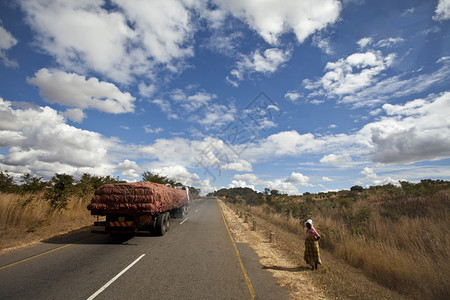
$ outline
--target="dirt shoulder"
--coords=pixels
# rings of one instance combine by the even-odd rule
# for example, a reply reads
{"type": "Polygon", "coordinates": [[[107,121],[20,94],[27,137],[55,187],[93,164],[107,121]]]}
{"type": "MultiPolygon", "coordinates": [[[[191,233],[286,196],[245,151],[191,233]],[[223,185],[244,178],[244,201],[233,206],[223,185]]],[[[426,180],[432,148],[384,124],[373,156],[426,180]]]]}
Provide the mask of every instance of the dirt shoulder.
{"type": "Polygon", "coordinates": [[[247,243],[253,248],[260,258],[260,263],[264,269],[269,270],[277,280],[279,285],[287,287],[289,291],[291,299],[405,299],[401,295],[370,280],[359,270],[335,260],[329,253],[321,250],[322,265],[318,271],[310,271],[309,266],[303,261],[304,242],[303,237],[287,232],[267,222],[263,218],[253,215],[249,209],[228,204],[219,199],[219,203],[230,229],[237,243],[247,243]],[[276,243],[270,243],[270,232],[275,233],[276,243]],[[257,224],[257,230],[253,232],[253,219],[257,224]],[[236,209],[244,213],[241,219],[237,213],[236,209]],[[248,223],[245,223],[245,215],[248,215],[248,223]]]}

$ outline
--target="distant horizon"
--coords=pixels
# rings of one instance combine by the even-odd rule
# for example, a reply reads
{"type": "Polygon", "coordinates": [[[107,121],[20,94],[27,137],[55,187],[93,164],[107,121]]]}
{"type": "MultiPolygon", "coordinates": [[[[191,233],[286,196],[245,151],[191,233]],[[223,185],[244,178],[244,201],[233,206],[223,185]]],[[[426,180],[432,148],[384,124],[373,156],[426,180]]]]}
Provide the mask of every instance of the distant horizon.
{"type": "Polygon", "coordinates": [[[149,171],[199,189],[205,194],[222,188],[247,187],[260,191],[267,188],[291,195],[344,190],[356,185],[366,187],[402,181],[417,182],[424,179],[450,180],[450,0],[402,0],[398,1],[336,0],[235,1],[229,0],[192,0],[141,1],[133,0],[64,1],[25,0],[0,2],[0,170],[7,170],[14,178],[26,173],[49,180],[54,174],[63,173],[79,178],[84,173],[99,176],[109,176],[130,182],[139,181],[143,172],[149,171]]]}

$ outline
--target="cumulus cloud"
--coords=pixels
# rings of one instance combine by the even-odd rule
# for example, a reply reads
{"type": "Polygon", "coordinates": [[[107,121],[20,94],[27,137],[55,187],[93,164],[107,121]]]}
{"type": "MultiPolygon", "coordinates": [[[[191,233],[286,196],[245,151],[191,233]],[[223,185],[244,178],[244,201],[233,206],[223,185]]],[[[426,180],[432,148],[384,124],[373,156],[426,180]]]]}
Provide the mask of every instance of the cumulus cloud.
{"type": "Polygon", "coordinates": [[[160,175],[171,179],[184,185],[190,186],[198,184],[199,179],[200,179],[198,175],[194,173],[189,172],[184,166],[180,165],[171,165],[166,167],[158,168],[154,169],[155,172],[160,175]]]}
{"type": "Polygon", "coordinates": [[[131,161],[127,159],[126,158],[123,162],[119,163],[116,169],[122,172],[121,174],[125,177],[134,180],[139,180],[142,170],[137,164],[135,161],[131,161]]]}
{"type": "Polygon", "coordinates": [[[322,91],[329,97],[333,97],[335,96],[342,97],[343,95],[352,94],[374,84],[377,80],[377,76],[391,65],[396,55],[393,52],[385,57],[380,51],[369,51],[362,53],[355,53],[350,55],[344,59],[342,58],[335,62],[328,62],[325,68],[327,72],[319,81],[304,80],[304,84],[307,89],[322,91]]]}
{"type": "Polygon", "coordinates": [[[252,171],[252,166],[248,161],[241,159],[237,160],[239,161],[231,162],[226,164],[221,167],[222,170],[233,170],[241,172],[250,171],[252,171]]]}
{"type": "Polygon", "coordinates": [[[68,109],[64,112],[61,113],[63,116],[72,121],[77,123],[81,123],[86,116],[84,112],[80,109],[79,108],[76,108],[72,109],[68,109]]]}
{"type": "Polygon", "coordinates": [[[250,188],[254,190],[255,190],[255,186],[254,185],[250,185],[245,182],[246,181],[238,180],[232,180],[230,184],[229,183],[228,188],[246,188],[244,187],[250,188]]]}
{"type": "Polygon", "coordinates": [[[433,20],[438,21],[444,21],[450,19],[450,0],[439,0],[438,4],[435,11],[435,15],[433,16],[433,20]]]}
{"type": "Polygon", "coordinates": [[[229,106],[215,103],[210,105],[209,105],[197,115],[190,118],[190,120],[194,121],[201,125],[206,129],[209,130],[213,129],[220,128],[230,123],[235,119],[237,112],[236,108],[231,104],[229,106]]]}
{"type": "Polygon", "coordinates": [[[100,175],[107,175],[112,174],[113,168],[110,149],[120,147],[116,140],[106,138],[95,132],[80,129],[67,125],[63,116],[59,115],[58,112],[49,107],[43,107],[22,109],[14,107],[11,102],[0,99],[0,146],[8,149],[7,154],[1,157],[0,164],[3,169],[16,170],[20,173],[27,172],[48,178],[57,173],[66,173],[80,176],[85,172],[100,175]]]}
{"type": "Polygon", "coordinates": [[[72,71],[93,70],[109,78],[119,82],[129,82],[137,75],[154,76],[153,68],[159,64],[165,65],[170,69],[176,69],[174,62],[178,60],[191,56],[193,52],[189,43],[192,37],[193,28],[190,19],[190,13],[184,2],[174,0],[152,1],[126,0],[115,0],[110,2],[110,9],[106,9],[105,2],[100,0],[96,1],[85,0],[75,1],[54,0],[50,1],[38,0],[25,0],[19,2],[26,15],[26,20],[35,32],[38,45],[46,52],[53,56],[60,65],[72,71]]]}
{"type": "Polygon", "coordinates": [[[347,154],[338,155],[332,154],[324,156],[320,161],[321,163],[325,164],[336,165],[349,162],[352,161],[351,156],[347,154]]]}
{"type": "Polygon", "coordinates": [[[238,85],[238,81],[243,80],[246,74],[259,73],[268,74],[273,73],[279,69],[290,57],[291,54],[289,50],[284,50],[276,48],[266,49],[262,54],[259,49],[255,51],[248,56],[242,55],[240,60],[237,63],[236,68],[232,70],[229,77],[227,77],[229,82],[236,87],[238,85]]]}
{"type": "Polygon", "coordinates": [[[310,178],[300,173],[292,172],[290,177],[289,177],[284,181],[292,183],[298,186],[312,186],[309,182],[310,178]]]}
{"type": "Polygon", "coordinates": [[[8,67],[16,67],[18,66],[17,62],[8,58],[6,52],[11,48],[17,44],[17,40],[13,37],[11,33],[3,28],[0,20],[0,59],[5,66],[8,67]]]}
{"type": "Polygon", "coordinates": [[[131,96],[128,92],[124,93],[119,90],[114,84],[98,80],[95,76],[87,79],[83,76],[71,73],[43,68],[35,73],[34,77],[26,79],[29,83],[37,86],[40,90],[40,94],[45,101],[49,103],[56,103],[67,106],[74,107],[81,109],[96,109],[104,112],[116,114],[122,113],[133,112],[135,98],[131,96]]]}
{"type": "Polygon", "coordinates": [[[446,92],[439,96],[428,99],[420,99],[397,105],[386,104],[382,107],[388,116],[377,122],[372,123],[365,126],[364,131],[370,131],[371,140],[375,148],[370,154],[371,159],[376,162],[389,163],[404,163],[445,158],[450,156],[450,122],[448,118],[450,114],[450,92],[446,92]]]}
{"type": "Polygon", "coordinates": [[[236,17],[244,21],[270,44],[277,44],[280,36],[285,33],[292,32],[296,35],[298,41],[301,43],[309,36],[331,24],[337,21],[341,8],[341,2],[334,0],[324,0],[320,1],[310,0],[299,1],[295,0],[282,1],[272,0],[262,2],[254,0],[248,1],[237,1],[233,0],[219,1],[215,2],[223,9],[230,12],[236,17]]]}

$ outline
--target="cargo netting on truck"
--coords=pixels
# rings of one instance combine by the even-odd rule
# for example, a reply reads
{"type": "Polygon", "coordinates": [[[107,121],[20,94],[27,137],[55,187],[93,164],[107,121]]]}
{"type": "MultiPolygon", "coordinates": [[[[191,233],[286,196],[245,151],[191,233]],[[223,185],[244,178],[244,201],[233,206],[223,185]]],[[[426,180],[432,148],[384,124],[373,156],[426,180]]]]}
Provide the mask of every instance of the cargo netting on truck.
{"type": "Polygon", "coordinates": [[[148,182],[137,182],[135,183],[125,183],[107,184],[100,187],[96,190],[94,195],[88,208],[92,215],[121,214],[155,214],[177,208],[187,204],[187,195],[185,190],[177,189],[159,184],[148,182]]]}

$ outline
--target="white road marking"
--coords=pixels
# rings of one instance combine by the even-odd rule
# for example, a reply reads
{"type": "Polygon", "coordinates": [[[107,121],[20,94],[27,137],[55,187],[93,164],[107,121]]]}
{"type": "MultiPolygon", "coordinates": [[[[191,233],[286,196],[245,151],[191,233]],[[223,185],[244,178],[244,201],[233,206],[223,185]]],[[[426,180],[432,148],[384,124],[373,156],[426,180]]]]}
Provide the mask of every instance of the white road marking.
{"type": "Polygon", "coordinates": [[[181,222],[180,223],[181,226],[186,220],[187,222],[188,218],[187,218],[185,219],[181,222]]]}
{"type": "Polygon", "coordinates": [[[198,212],[199,209],[195,210],[194,214],[195,213],[198,212]]]}
{"type": "Polygon", "coordinates": [[[96,292],[87,299],[87,300],[91,300],[98,296],[101,293],[110,285],[121,276],[135,264],[143,257],[146,255],[144,254],[142,254],[142,255],[124,269],[113,278],[96,292]]]}

